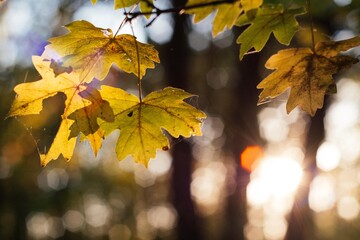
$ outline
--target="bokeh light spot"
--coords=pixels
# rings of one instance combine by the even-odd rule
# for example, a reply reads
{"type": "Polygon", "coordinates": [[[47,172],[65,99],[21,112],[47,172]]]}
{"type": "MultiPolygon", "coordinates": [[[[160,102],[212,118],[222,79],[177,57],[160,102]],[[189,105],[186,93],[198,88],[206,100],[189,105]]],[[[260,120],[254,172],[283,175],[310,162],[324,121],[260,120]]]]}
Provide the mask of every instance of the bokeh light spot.
{"type": "Polygon", "coordinates": [[[245,149],[240,155],[240,163],[242,168],[249,172],[251,172],[253,168],[254,164],[258,160],[263,157],[264,153],[262,148],[259,146],[249,146],[245,148],[245,149]]]}
{"type": "Polygon", "coordinates": [[[309,200],[309,204],[310,208],[316,212],[320,212],[329,210],[330,209],[334,206],[335,202],[335,182],[332,176],[321,174],[323,175],[318,175],[312,182],[310,186],[309,200]]]}
{"type": "Polygon", "coordinates": [[[340,162],[340,152],[337,147],[337,146],[333,144],[328,142],[323,142],[319,148],[318,148],[316,156],[316,161],[318,168],[319,168],[324,171],[330,171],[338,167],[338,166],[340,162]]]}
{"type": "Polygon", "coordinates": [[[337,206],[337,212],[340,217],[346,220],[352,220],[356,218],[358,216],[360,209],[359,203],[357,199],[351,196],[346,196],[339,199],[337,206]]]}

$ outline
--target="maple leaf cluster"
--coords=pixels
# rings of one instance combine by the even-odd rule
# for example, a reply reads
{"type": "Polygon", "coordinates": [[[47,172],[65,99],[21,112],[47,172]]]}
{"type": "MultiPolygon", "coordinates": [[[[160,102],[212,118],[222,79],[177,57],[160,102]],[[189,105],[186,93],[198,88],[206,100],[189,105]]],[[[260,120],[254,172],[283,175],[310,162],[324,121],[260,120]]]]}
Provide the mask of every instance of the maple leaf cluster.
{"type": "MultiPolygon", "coordinates": [[[[164,131],[175,137],[183,136],[187,137],[201,135],[201,123],[207,115],[183,101],[193,96],[180,89],[168,88],[151,93],[143,99],[139,96],[132,95],[121,89],[104,85],[97,89],[90,86],[94,79],[104,80],[113,64],[125,72],[137,75],[140,84],[147,69],[153,68],[160,62],[157,50],[151,45],[138,42],[134,36],[125,34],[119,35],[115,34],[109,29],[98,28],[85,21],[75,21],[66,26],[70,32],[62,36],[51,38],[42,56],[33,56],[33,64],[43,78],[39,81],[20,84],[14,89],[17,94],[8,116],[20,116],[40,113],[43,107],[43,100],[62,92],[66,97],[64,111],[59,129],[48,152],[41,155],[42,166],[61,155],[66,159],[70,159],[73,153],[77,137],[90,142],[96,156],[100,148],[104,137],[116,130],[121,131],[115,148],[119,160],[131,155],[135,161],[147,165],[150,158],[154,158],[158,149],[169,150],[169,141],[164,131]]],[[[214,13],[212,33],[214,38],[223,31],[237,26],[244,28],[236,41],[240,46],[239,56],[240,60],[250,52],[258,52],[262,50],[272,34],[280,44],[289,45],[299,27],[296,17],[307,12],[303,6],[263,3],[263,0],[188,0],[183,8],[160,9],[155,6],[153,0],[113,0],[115,9],[139,6],[140,12],[124,11],[128,21],[140,15],[147,17],[155,16],[150,23],[163,13],[174,12],[192,14],[195,24],[214,13]]],[[[313,116],[323,105],[325,94],[337,92],[333,75],[357,62],[356,58],[341,54],[345,51],[360,45],[360,35],[353,38],[337,42],[333,41],[313,43],[313,48],[293,48],[281,50],[269,58],[265,66],[274,71],[257,85],[258,89],[263,89],[259,96],[258,104],[265,103],[290,89],[286,108],[289,113],[297,106],[313,116]]],[[[95,5],[98,0],[90,0],[95,5]]]]}
{"type": "Polygon", "coordinates": [[[165,129],[172,137],[201,135],[201,119],[206,118],[205,114],[182,100],[194,96],[180,89],[170,88],[151,93],[142,100],[137,96],[128,93],[121,89],[109,86],[103,86],[99,89],[92,88],[91,84],[94,79],[103,80],[109,72],[110,67],[114,64],[123,71],[137,75],[140,82],[147,69],[155,67],[155,63],[159,62],[158,52],[151,45],[138,42],[134,36],[124,34],[115,36],[110,29],[97,28],[87,21],[76,21],[66,26],[70,32],[65,35],[49,39],[50,44],[46,46],[42,56],[33,56],[33,64],[43,79],[38,81],[19,84],[14,89],[17,95],[7,116],[21,116],[33,114],[39,114],[43,107],[44,100],[55,95],[60,92],[64,93],[66,97],[64,110],[59,128],[48,152],[40,155],[41,163],[44,166],[61,155],[68,160],[72,157],[76,142],[76,138],[80,136],[81,140],[87,140],[91,143],[95,156],[101,147],[103,138],[116,130],[120,130],[116,151],[119,159],[123,159],[129,155],[133,157],[134,161],[147,165],[150,158],[154,158],[158,149],[166,150],[170,148],[168,138],[163,134],[165,129]],[[60,59],[53,59],[52,56],[60,56],[60,59]]]}

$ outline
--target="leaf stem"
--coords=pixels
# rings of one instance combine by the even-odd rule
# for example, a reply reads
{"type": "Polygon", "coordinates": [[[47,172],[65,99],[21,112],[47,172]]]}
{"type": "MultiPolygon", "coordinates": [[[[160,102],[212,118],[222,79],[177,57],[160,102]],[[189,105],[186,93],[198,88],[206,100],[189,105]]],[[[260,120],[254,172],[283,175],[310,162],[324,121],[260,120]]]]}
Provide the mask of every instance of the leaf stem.
{"type": "Polygon", "coordinates": [[[130,21],[130,25],[132,33],[134,38],[134,42],[136,51],[137,61],[137,68],[138,84],[138,92],[140,104],[142,101],[142,82],[140,74],[141,74],[140,61],[140,56],[138,44],[136,39],[133,27],[130,21]]]}
{"type": "Polygon", "coordinates": [[[131,22],[131,19],[128,18],[128,14],[129,14],[136,8],[136,6],[137,5],[133,6],[131,10],[128,13],[124,7],[124,10],[125,18],[124,18],[120,24],[120,25],[117,30],[113,37],[113,39],[116,37],[120,30],[125,24],[125,23],[130,22],[131,22]]]}
{"type": "Polygon", "coordinates": [[[313,18],[311,10],[311,0],[306,0],[307,4],[308,18],[309,16],[310,26],[311,33],[312,45],[312,49],[315,54],[315,40],[314,33],[313,18]]]}
{"type": "Polygon", "coordinates": [[[117,30],[113,37],[113,39],[116,37],[120,30],[124,25],[127,21],[127,18],[125,17],[120,24],[120,25],[117,30]]]}
{"type": "MultiPolygon", "coordinates": [[[[119,31],[126,22],[129,22],[133,37],[134,37],[134,41],[136,52],[137,62],[137,66],[138,88],[138,92],[140,104],[142,101],[142,83],[140,74],[141,74],[140,62],[140,58],[139,49],[135,34],[134,29],[132,23],[133,18],[130,18],[128,17],[136,7],[138,5],[135,5],[128,13],[125,8],[123,8],[125,17],[123,21],[121,23],[119,27],[114,36],[114,38],[115,38],[119,31]]],[[[151,3],[147,1],[146,1],[149,5],[151,3]]],[[[123,0],[122,1],[123,5],[125,5],[123,0]]]]}

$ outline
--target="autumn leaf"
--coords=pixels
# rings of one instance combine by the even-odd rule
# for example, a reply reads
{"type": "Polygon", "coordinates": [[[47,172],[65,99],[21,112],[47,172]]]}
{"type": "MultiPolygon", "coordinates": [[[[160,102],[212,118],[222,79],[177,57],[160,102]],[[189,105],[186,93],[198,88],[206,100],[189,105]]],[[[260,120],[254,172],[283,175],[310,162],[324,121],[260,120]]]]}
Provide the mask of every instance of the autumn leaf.
{"type": "Polygon", "coordinates": [[[71,67],[64,67],[61,61],[57,61],[53,59],[49,60],[51,61],[50,68],[54,70],[53,71],[55,75],[55,77],[60,74],[63,73],[69,73],[73,70],[72,69],[71,67]]]}
{"type": "Polygon", "coordinates": [[[70,134],[69,138],[77,137],[81,132],[81,140],[88,140],[92,146],[95,156],[96,156],[101,147],[104,135],[97,122],[97,118],[101,118],[105,121],[111,122],[114,121],[114,115],[112,110],[108,102],[103,100],[98,90],[88,86],[86,90],[78,93],[82,98],[89,100],[92,104],[77,110],[70,114],[67,119],[75,120],[70,127],[70,134]]]}
{"type": "Polygon", "coordinates": [[[258,9],[263,3],[263,0],[241,0],[241,5],[245,12],[247,12],[254,9],[258,9]]]}
{"type": "Polygon", "coordinates": [[[237,26],[249,25],[240,35],[237,40],[237,43],[240,44],[240,61],[246,53],[253,47],[257,52],[262,50],[269,38],[271,33],[273,33],[276,39],[282,44],[289,45],[292,38],[299,27],[299,26],[294,16],[300,15],[305,13],[305,8],[288,9],[284,9],[283,5],[279,4],[275,5],[271,4],[267,4],[258,9],[254,19],[249,19],[246,14],[241,15],[236,23],[237,26]]]}
{"type": "Polygon", "coordinates": [[[64,67],[71,67],[76,70],[82,70],[84,77],[88,75],[101,80],[105,78],[112,64],[115,63],[121,70],[138,75],[138,56],[140,61],[140,79],[145,73],[146,69],[155,67],[154,62],[159,62],[158,52],[150,45],[138,42],[134,36],[125,34],[114,36],[111,29],[106,29],[98,28],[86,21],[76,21],[65,26],[70,32],[65,35],[49,39],[50,44],[46,46],[43,56],[46,57],[50,55],[54,52],[62,57],[64,67]]]}
{"type": "Polygon", "coordinates": [[[216,13],[213,22],[213,27],[212,34],[214,37],[226,29],[231,29],[240,15],[245,11],[245,12],[251,9],[258,8],[262,4],[262,0],[239,0],[232,2],[226,2],[219,4],[215,4],[211,5],[211,3],[216,2],[213,0],[189,0],[186,5],[190,9],[185,12],[190,14],[194,14],[194,23],[198,23],[209,15],[216,10],[216,13]],[[210,4],[207,6],[196,8],[190,8],[193,6],[200,5],[203,4],[210,4]]]}
{"type": "Polygon", "coordinates": [[[91,101],[85,99],[78,94],[86,89],[86,83],[90,82],[93,78],[81,78],[80,73],[76,71],[72,71],[69,73],[64,72],[56,77],[53,71],[50,67],[51,62],[45,60],[41,57],[37,56],[33,56],[33,63],[38,72],[42,76],[41,80],[33,82],[19,84],[13,90],[18,94],[12,105],[7,117],[16,116],[21,116],[35,114],[39,114],[43,107],[43,100],[53,96],[60,92],[64,93],[66,96],[64,113],[62,115],[62,119],[60,126],[52,144],[48,152],[40,156],[42,165],[44,166],[53,159],[57,159],[62,154],[65,159],[69,160],[72,156],[76,141],[76,138],[70,138],[71,134],[69,128],[74,122],[74,120],[67,118],[70,114],[91,104],[91,101]]]}
{"type": "Polygon", "coordinates": [[[289,88],[291,89],[286,108],[289,114],[297,105],[306,112],[313,116],[318,109],[322,108],[324,100],[324,95],[328,93],[334,92],[333,88],[335,83],[332,76],[342,70],[348,68],[359,60],[350,56],[340,55],[341,52],[360,45],[360,36],[358,36],[347,40],[323,42],[316,44],[315,48],[315,52],[308,48],[295,48],[283,50],[270,57],[265,66],[269,69],[276,70],[256,86],[260,89],[263,89],[259,97],[259,104],[263,103],[278,96],[289,88]]]}
{"type": "MultiPolygon", "coordinates": [[[[145,1],[141,0],[114,0],[114,9],[119,9],[133,6],[136,4],[140,3],[140,10],[143,12],[147,12],[152,10],[152,7],[149,3],[153,4],[153,0],[149,0],[145,1]]],[[[97,0],[90,0],[93,5],[97,3],[97,0]]]]}
{"type": "Polygon", "coordinates": [[[99,151],[102,146],[103,138],[104,140],[104,135],[103,131],[99,128],[97,131],[86,136],[85,135],[81,133],[80,136],[80,141],[84,141],[87,140],[90,144],[93,150],[94,154],[95,158],[96,157],[99,151]]]}
{"type": "Polygon", "coordinates": [[[94,133],[99,129],[99,125],[97,123],[97,118],[100,118],[106,121],[110,122],[114,121],[114,115],[112,110],[108,102],[102,99],[99,91],[91,87],[87,87],[84,91],[77,93],[82,97],[89,100],[92,104],[85,107],[77,110],[70,114],[67,118],[75,120],[74,124],[70,127],[71,133],[70,138],[78,136],[80,132],[86,136],[90,134],[94,133]]]}
{"type": "Polygon", "coordinates": [[[186,137],[202,135],[201,130],[202,119],[207,116],[203,113],[182,100],[194,96],[182,90],[169,87],[162,90],[151,93],[140,102],[139,98],[120,89],[107,86],[102,86],[100,92],[103,99],[109,102],[114,112],[115,118],[115,122],[107,122],[99,120],[100,126],[107,135],[115,130],[120,129],[120,135],[116,147],[117,156],[121,160],[130,155],[133,157],[134,161],[143,164],[147,166],[149,159],[156,157],[156,150],[161,149],[165,150],[169,149],[169,141],[163,131],[164,129],[172,136],[176,138],[180,136],[186,137]]]}
{"type": "Polygon", "coordinates": [[[153,0],[149,0],[145,1],[141,0],[114,0],[114,8],[117,9],[123,8],[130,7],[136,4],[140,3],[140,10],[143,12],[148,12],[152,10],[153,9],[151,5],[149,4],[153,4],[153,0]]]}
{"type": "Polygon", "coordinates": [[[140,0],[114,0],[114,3],[115,9],[123,8],[132,6],[139,3],[139,2],[143,2],[140,0]]]}

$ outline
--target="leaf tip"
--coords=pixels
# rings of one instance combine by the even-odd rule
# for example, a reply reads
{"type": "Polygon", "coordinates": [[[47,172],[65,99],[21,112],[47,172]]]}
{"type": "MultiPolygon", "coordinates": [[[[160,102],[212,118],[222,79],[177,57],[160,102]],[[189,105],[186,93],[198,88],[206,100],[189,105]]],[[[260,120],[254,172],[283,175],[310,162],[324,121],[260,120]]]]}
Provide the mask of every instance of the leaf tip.
{"type": "Polygon", "coordinates": [[[47,165],[49,161],[47,160],[46,159],[46,155],[44,154],[40,154],[40,162],[42,168],[43,166],[43,168],[47,166],[45,165],[47,165]]]}
{"type": "Polygon", "coordinates": [[[258,106],[269,103],[271,102],[273,98],[269,97],[260,97],[257,103],[257,107],[258,106]]]}

